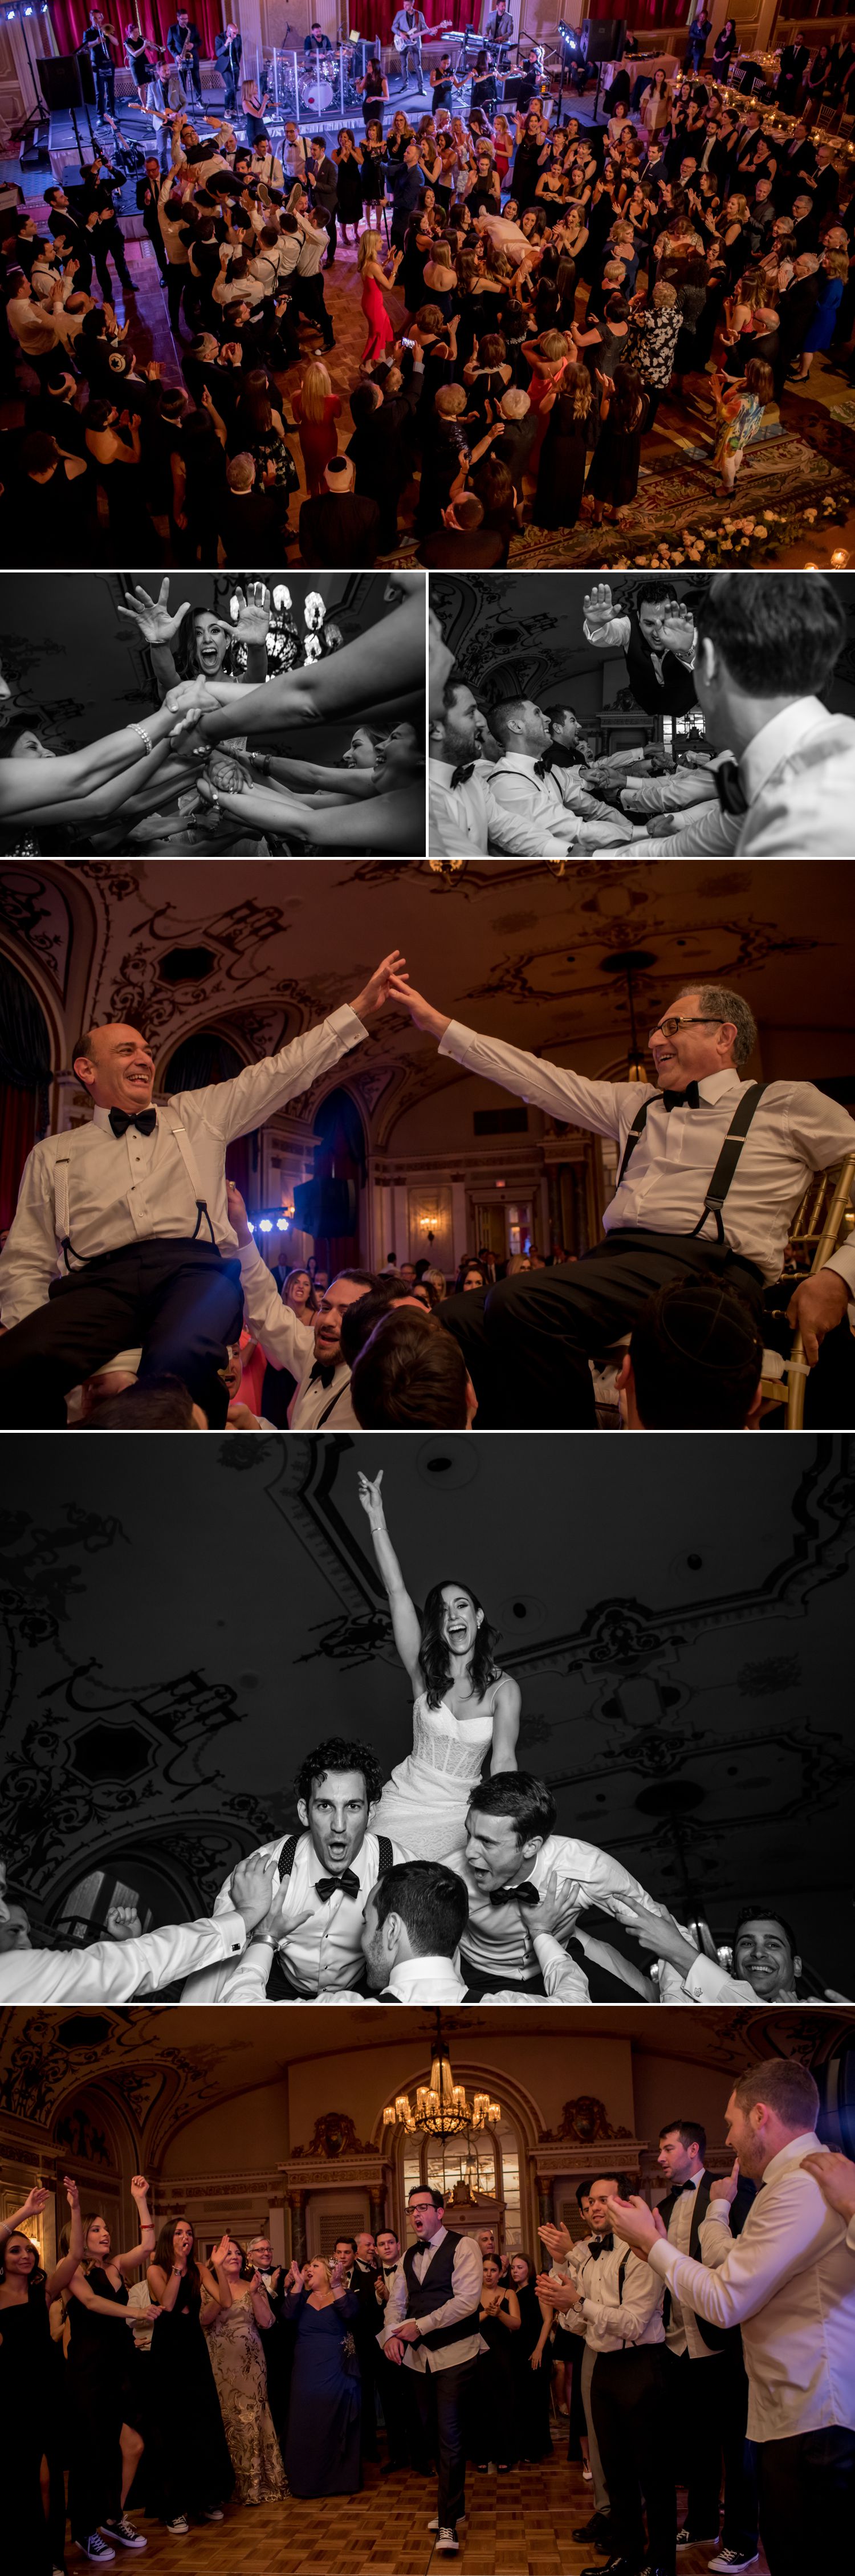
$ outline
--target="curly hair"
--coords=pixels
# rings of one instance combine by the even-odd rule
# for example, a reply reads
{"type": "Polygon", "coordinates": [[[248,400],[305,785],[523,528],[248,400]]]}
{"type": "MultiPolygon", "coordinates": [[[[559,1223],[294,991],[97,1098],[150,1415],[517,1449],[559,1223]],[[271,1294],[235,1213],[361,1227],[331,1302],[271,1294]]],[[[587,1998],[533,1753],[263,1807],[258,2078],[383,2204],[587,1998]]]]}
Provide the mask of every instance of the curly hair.
{"type": "Polygon", "coordinates": [[[383,1770],[374,1753],[360,1741],[333,1737],[325,1740],[305,1756],[295,1778],[294,1787],[297,1800],[309,1804],[314,1784],[319,1784],[331,1772],[360,1772],[364,1778],[367,1801],[370,1807],[379,1798],[383,1783],[383,1770]]]}

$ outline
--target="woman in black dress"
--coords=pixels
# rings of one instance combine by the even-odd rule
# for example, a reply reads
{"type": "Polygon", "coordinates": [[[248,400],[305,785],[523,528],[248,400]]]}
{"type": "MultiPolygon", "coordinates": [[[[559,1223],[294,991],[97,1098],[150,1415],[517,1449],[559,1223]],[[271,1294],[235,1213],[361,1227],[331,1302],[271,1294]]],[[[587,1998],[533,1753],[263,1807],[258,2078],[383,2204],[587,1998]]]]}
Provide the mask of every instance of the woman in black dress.
{"type": "Polygon", "coordinates": [[[604,514],[621,522],[627,509],[636,500],[641,458],[641,436],[649,414],[649,397],[637,369],[618,363],[613,376],[601,375],[600,432],[586,485],[594,500],[594,525],[601,525],[604,514]]]}
{"type": "Polygon", "coordinates": [[[522,213],[534,201],[540,172],[540,156],[543,145],[541,120],[539,112],[531,112],[524,121],[517,119],[517,144],[512,171],[511,192],[522,213]]]}
{"type": "Polygon", "coordinates": [[[520,2311],[515,2290],[502,2286],[502,2264],[495,2254],[484,2257],[479,2326],[488,2350],[478,2356],[471,2385],[470,2452],[479,2470],[485,2471],[492,2457],[500,2474],[506,2472],[520,2453],[514,2423],[514,2389],[511,2343],[520,2330],[520,2311]]]}
{"type": "Polygon", "coordinates": [[[140,2217],[140,2244],[114,2257],[108,2227],[101,2213],[85,2226],[83,2262],[73,2278],[68,2363],[72,2462],[69,2489],[69,2513],[73,2540],[84,2556],[96,2560],[105,2555],[104,2540],[132,2550],[144,2545],[133,2524],[126,2519],[124,2507],[143,2452],[137,2355],[128,2323],[128,2274],[146,2265],[154,2250],[154,2227],[148,2211],[148,2186],[144,2176],[134,2176],[130,2188],[140,2217]]]}
{"type": "Polygon", "coordinates": [[[382,125],[376,118],[367,121],[365,142],[360,149],[362,197],[370,229],[385,196],[384,157],[382,125]]]}
{"type": "Polygon", "coordinates": [[[208,2268],[195,2260],[193,2227],[185,2218],[168,2222],[161,2231],[147,2275],[150,2299],[157,2312],[147,2373],[150,2459],[148,2477],[149,2511],[161,2517],[172,2534],[187,2532],[190,2517],[207,2522],[222,2520],[222,2503],[233,2491],[234,2475],[205,2334],[220,2312],[217,2286],[208,2268]]]}
{"type": "Polygon", "coordinates": [[[347,240],[348,226],[352,226],[354,242],[357,238],[363,210],[362,174],[360,165],[361,149],[356,144],[352,129],[339,129],[337,146],[333,149],[332,158],[337,168],[337,218],[343,241],[347,240]]]}
{"type": "Polygon", "coordinates": [[[587,458],[588,424],[594,403],[590,373],[584,365],[570,365],[554,380],[541,405],[541,414],[547,416],[547,426],[539,463],[533,522],[540,527],[554,530],[575,527],[581,506],[587,458]]]}
{"type": "Polygon", "coordinates": [[[537,2266],[527,2254],[519,2253],[512,2256],[509,2267],[510,2282],[516,2293],[521,2322],[520,2335],[513,2337],[511,2350],[514,2384],[516,2442],[519,2459],[538,2462],[552,2455],[550,2415],[553,2310],[538,2298],[535,2285],[537,2266]]]}
{"type": "Polygon", "coordinates": [[[49,2304],[70,2282],[81,2259],[83,2241],[78,2186],[67,2176],[63,2181],[71,2212],[69,2250],[46,2279],[37,2244],[25,2231],[24,2222],[41,2214],[52,2194],[34,2187],[19,2210],[0,2223],[0,2414],[7,2467],[3,2495],[3,2538],[6,2563],[29,2576],[47,2576],[63,2567],[66,2519],[61,2418],[63,2368],[60,2349],[51,2342],[49,2304]],[[42,2492],[42,2463],[47,2467],[49,2501],[46,2512],[42,2492]]]}

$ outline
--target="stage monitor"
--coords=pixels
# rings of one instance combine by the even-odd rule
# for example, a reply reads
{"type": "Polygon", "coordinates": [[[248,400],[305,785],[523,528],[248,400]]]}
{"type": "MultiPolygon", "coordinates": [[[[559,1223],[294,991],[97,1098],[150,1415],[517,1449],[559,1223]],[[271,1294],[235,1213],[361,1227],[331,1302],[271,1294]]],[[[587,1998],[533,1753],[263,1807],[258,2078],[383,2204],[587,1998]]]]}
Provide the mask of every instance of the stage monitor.
{"type": "Polygon", "coordinates": [[[619,61],[623,54],[626,32],[626,21],[622,19],[592,19],[587,17],[582,21],[581,34],[581,52],[588,62],[619,61]]]}
{"type": "Polygon", "coordinates": [[[39,74],[46,104],[52,114],[84,105],[84,92],[82,83],[80,58],[73,54],[54,57],[44,56],[39,58],[39,74]]]}
{"type": "Polygon", "coordinates": [[[350,1235],[355,1231],[357,1219],[357,1202],[355,1185],[351,1180],[327,1177],[296,1185],[294,1190],[295,1220],[300,1230],[308,1233],[316,1240],[350,1235]]]}

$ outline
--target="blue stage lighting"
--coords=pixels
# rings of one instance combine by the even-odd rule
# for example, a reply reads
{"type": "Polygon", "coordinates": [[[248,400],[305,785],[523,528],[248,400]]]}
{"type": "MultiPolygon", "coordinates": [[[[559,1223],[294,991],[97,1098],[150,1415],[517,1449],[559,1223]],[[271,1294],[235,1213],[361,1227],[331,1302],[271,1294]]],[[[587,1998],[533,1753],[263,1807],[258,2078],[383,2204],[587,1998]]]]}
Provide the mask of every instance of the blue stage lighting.
{"type": "Polygon", "coordinates": [[[259,1221],[258,1231],[266,1234],[272,1231],[272,1221],[266,1217],[262,1217],[259,1221]]]}

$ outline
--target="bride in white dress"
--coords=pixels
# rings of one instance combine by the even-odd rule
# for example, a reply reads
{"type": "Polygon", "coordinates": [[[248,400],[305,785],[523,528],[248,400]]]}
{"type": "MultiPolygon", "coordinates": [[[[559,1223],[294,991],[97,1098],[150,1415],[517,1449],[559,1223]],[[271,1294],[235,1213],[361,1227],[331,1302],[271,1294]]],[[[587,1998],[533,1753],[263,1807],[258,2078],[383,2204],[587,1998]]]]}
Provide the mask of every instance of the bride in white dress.
{"type": "Polygon", "coordinates": [[[409,1594],[386,1527],[381,1496],[382,1469],[373,1481],[364,1472],[359,1475],[360,1500],[369,1519],[376,1558],[389,1601],[395,1642],[414,1691],[413,1749],[384,1786],[372,1826],[414,1857],[442,1861],[463,1846],[468,1805],[488,1752],[490,1772],[515,1771],[521,1698],[518,1684],[495,1664],[492,1653],[493,1633],[473,1592],[463,1584],[448,1580],[430,1589],[421,1619],[409,1594]]]}

